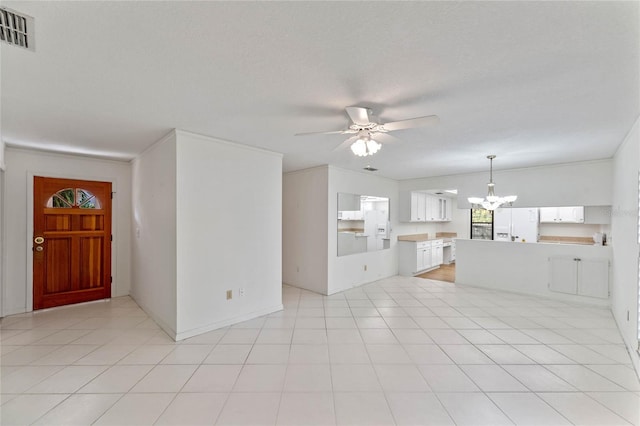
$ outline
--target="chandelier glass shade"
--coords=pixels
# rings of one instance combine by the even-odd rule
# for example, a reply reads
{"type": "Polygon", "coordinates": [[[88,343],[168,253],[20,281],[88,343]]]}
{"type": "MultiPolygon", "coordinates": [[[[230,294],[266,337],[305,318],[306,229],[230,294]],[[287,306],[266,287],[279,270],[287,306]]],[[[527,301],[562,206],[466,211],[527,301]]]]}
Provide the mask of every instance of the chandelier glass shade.
{"type": "Polygon", "coordinates": [[[479,197],[469,197],[468,200],[475,208],[481,207],[487,210],[491,210],[492,211],[505,204],[512,205],[516,201],[517,197],[516,195],[511,195],[502,197],[495,195],[495,185],[492,176],[492,162],[496,155],[488,155],[487,157],[490,161],[490,180],[488,184],[488,191],[487,196],[483,198],[479,197]]]}
{"type": "Polygon", "coordinates": [[[357,140],[351,145],[351,150],[355,155],[363,157],[377,153],[381,149],[381,144],[371,138],[368,132],[366,134],[362,134],[358,136],[357,140]]]}

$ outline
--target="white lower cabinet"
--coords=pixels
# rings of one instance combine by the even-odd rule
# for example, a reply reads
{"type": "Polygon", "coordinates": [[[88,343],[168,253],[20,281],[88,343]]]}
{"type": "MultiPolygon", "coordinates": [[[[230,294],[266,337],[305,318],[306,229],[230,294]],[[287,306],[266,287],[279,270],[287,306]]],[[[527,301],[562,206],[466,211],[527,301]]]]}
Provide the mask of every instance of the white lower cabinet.
{"type": "Polygon", "coordinates": [[[551,291],[605,299],[609,297],[609,259],[603,259],[559,256],[549,257],[550,269],[549,288],[551,291]]]}
{"type": "Polygon", "coordinates": [[[399,241],[399,274],[405,276],[412,276],[424,271],[438,267],[443,263],[443,249],[442,240],[414,242],[406,241],[399,241]]]}
{"type": "Polygon", "coordinates": [[[438,266],[444,263],[443,248],[443,244],[442,240],[436,240],[432,242],[431,257],[431,266],[438,266]]]}

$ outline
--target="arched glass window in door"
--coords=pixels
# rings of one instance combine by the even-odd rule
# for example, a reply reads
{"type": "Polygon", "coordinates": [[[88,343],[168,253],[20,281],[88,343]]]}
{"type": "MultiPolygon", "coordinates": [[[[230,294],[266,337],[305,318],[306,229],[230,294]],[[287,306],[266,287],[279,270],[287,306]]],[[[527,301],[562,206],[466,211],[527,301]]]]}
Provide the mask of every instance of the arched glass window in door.
{"type": "Polygon", "coordinates": [[[78,188],[67,188],[60,190],[51,196],[46,203],[46,207],[51,208],[70,208],[93,209],[100,209],[101,207],[100,202],[95,195],[86,189],[78,188]]]}

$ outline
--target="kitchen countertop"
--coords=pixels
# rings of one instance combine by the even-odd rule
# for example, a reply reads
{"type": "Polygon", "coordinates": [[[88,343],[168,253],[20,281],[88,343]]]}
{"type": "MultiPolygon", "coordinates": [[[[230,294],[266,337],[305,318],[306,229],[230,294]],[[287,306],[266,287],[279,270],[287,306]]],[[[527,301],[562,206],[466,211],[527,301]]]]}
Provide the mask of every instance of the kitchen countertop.
{"type": "MultiPolygon", "coordinates": [[[[554,236],[541,236],[539,241],[536,243],[543,244],[554,244],[577,245],[595,245],[591,237],[576,237],[554,236]]],[[[437,240],[441,240],[445,243],[451,242],[458,237],[440,237],[442,236],[431,237],[427,234],[411,234],[407,235],[398,235],[398,242],[420,242],[437,240]]],[[[497,241],[500,242],[510,242],[508,241],[497,241]]]]}
{"type": "Polygon", "coordinates": [[[595,245],[592,237],[576,237],[554,236],[540,236],[538,242],[539,243],[564,244],[594,245],[595,245]]]}
{"type": "Polygon", "coordinates": [[[413,234],[409,235],[402,235],[398,236],[398,241],[413,242],[422,242],[427,241],[442,240],[444,243],[453,241],[454,238],[446,237],[429,237],[428,234],[413,234]]]}
{"type": "Polygon", "coordinates": [[[608,247],[608,245],[603,246],[599,244],[597,245],[593,242],[583,242],[567,240],[544,240],[533,243],[531,242],[507,241],[492,240],[476,239],[462,239],[466,241],[481,242],[486,242],[500,244],[532,245],[549,245],[553,246],[557,245],[574,246],[591,246],[608,247]]]}

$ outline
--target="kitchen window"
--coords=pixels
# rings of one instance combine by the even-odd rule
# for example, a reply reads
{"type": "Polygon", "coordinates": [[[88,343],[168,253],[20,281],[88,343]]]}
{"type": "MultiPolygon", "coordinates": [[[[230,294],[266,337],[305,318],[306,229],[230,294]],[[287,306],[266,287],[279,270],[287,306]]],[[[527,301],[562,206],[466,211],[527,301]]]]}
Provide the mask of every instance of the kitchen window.
{"type": "Polygon", "coordinates": [[[471,211],[471,239],[478,239],[493,240],[493,211],[473,208],[471,211]]]}

